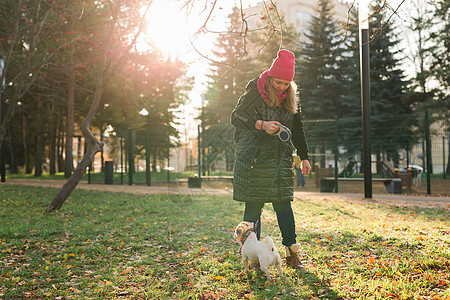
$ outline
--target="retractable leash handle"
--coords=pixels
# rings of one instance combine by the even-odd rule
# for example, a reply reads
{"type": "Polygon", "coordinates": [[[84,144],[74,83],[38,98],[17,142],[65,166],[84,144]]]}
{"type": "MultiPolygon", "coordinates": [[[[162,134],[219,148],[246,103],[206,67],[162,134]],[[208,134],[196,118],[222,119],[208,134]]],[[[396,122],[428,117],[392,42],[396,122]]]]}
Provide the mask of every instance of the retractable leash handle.
{"type": "Polygon", "coordinates": [[[283,125],[276,125],[279,126],[279,130],[276,133],[272,134],[278,136],[280,140],[288,144],[289,147],[294,151],[296,151],[296,149],[293,144],[291,138],[292,138],[292,134],[290,130],[290,129],[283,125]]]}

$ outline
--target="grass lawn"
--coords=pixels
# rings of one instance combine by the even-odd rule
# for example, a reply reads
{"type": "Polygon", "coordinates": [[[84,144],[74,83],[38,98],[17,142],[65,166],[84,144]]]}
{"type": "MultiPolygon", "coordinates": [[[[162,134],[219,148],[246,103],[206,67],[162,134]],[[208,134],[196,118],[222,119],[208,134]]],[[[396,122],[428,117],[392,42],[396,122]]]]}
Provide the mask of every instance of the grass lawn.
{"type": "MultiPolygon", "coordinates": [[[[360,201],[306,200],[292,202],[297,224],[298,241],[302,244],[302,256],[307,271],[297,271],[284,267],[285,279],[280,279],[275,269],[270,269],[275,281],[269,284],[263,275],[255,272],[247,276],[242,274],[243,268],[239,260],[239,245],[232,239],[233,227],[241,221],[243,206],[227,197],[194,195],[141,195],[75,190],[59,212],[48,214],[43,211],[56,194],[58,189],[0,185],[0,299],[255,299],[450,299],[450,207],[443,209],[403,208],[360,201]]],[[[263,235],[271,235],[284,259],[280,236],[272,206],[267,204],[262,218],[263,235]]]]}

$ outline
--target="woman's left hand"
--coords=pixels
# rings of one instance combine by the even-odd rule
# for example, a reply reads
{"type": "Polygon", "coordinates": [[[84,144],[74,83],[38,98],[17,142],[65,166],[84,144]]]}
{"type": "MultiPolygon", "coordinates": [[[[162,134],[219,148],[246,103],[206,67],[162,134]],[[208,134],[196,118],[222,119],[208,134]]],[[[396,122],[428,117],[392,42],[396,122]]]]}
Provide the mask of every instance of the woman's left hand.
{"type": "Polygon", "coordinates": [[[310,164],[308,160],[303,160],[302,163],[302,172],[304,175],[308,175],[310,172],[311,168],[310,164]]]}

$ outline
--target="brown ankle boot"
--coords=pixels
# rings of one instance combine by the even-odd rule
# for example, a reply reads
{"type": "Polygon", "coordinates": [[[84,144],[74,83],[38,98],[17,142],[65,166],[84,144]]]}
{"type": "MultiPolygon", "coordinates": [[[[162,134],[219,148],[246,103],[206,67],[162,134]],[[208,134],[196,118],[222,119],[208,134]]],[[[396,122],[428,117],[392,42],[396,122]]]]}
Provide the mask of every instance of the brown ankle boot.
{"type": "Polygon", "coordinates": [[[295,269],[299,269],[304,270],[305,268],[302,264],[298,255],[298,253],[300,246],[299,244],[294,244],[289,247],[286,247],[286,264],[291,267],[295,269]]]}

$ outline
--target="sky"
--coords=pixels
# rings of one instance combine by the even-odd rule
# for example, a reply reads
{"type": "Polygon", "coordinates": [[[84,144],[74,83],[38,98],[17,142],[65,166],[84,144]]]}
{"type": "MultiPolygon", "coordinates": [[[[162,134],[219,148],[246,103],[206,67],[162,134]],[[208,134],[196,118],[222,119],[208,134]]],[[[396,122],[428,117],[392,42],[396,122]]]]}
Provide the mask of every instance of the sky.
{"type": "MultiPolygon", "coordinates": [[[[209,31],[222,31],[226,30],[226,19],[232,8],[237,3],[233,0],[218,0],[213,8],[214,0],[191,0],[192,6],[182,7],[186,0],[154,0],[151,5],[148,16],[147,37],[152,40],[169,55],[173,56],[177,56],[184,60],[194,60],[199,57],[190,42],[190,38],[194,39],[194,35],[207,20],[207,27],[209,31]],[[210,17],[211,9],[213,12],[210,17]]],[[[203,52],[210,48],[213,41],[214,34],[200,34],[192,43],[203,52]]],[[[242,4],[244,8],[254,5],[261,0],[242,0],[242,4]]]]}

